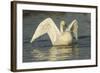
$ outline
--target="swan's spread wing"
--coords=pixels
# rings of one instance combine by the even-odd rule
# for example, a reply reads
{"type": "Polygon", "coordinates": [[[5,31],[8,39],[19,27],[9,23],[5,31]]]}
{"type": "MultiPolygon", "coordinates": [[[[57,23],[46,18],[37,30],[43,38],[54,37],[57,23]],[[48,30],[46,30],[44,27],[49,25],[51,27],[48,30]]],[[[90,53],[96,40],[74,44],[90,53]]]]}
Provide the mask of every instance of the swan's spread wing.
{"type": "Polygon", "coordinates": [[[61,34],[60,33],[56,25],[51,18],[48,18],[46,19],[40,23],[32,37],[31,42],[30,40],[31,43],[36,39],[46,33],[48,34],[52,43],[53,44],[56,39],[57,35],[61,34]]]}
{"type": "Polygon", "coordinates": [[[78,37],[78,22],[75,18],[71,23],[66,30],[66,31],[70,31],[73,32],[74,36],[76,39],[77,41],[78,37]]]}

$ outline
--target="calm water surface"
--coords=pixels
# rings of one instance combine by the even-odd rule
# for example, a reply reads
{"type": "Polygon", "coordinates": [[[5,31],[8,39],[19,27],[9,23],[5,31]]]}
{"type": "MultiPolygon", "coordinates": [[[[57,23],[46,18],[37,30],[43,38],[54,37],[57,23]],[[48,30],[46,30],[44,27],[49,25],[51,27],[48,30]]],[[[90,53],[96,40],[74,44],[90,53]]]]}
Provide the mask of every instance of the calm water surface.
{"type": "MultiPolygon", "coordinates": [[[[91,44],[87,41],[89,41],[89,38],[87,37],[82,38],[84,37],[79,38],[82,39],[77,41],[78,43],[75,42],[74,45],[68,46],[52,46],[52,43],[50,46],[50,40],[48,41],[38,40],[30,45],[30,46],[27,46],[26,50],[24,47],[24,54],[23,59],[24,57],[23,61],[26,62],[32,62],[47,61],[56,61],[71,60],[75,60],[90,59],[91,57],[90,52],[90,48],[89,44],[91,44]],[[44,43],[45,45],[45,46],[43,45],[44,43]],[[32,48],[30,48],[31,45],[32,48]]],[[[26,44],[28,44],[27,42],[26,44]]]]}

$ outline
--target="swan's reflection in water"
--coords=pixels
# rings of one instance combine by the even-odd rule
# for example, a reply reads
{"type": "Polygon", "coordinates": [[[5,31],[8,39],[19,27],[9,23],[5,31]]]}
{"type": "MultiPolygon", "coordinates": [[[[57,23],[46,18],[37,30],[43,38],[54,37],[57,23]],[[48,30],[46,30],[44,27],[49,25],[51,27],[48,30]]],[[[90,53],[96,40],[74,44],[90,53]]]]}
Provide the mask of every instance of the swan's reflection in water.
{"type": "Polygon", "coordinates": [[[32,54],[33,55],[33,59],[34,61],[63,61],[63,60],[71,60],[76,58],[77,60],[78,56],[79,56],[79,48],[76,47],[76,46],[73,47],[73,46],[53,46],[53,47],[45,47],[45,49],[44,48],[36,48],[36,49],[33,49],[32,54]],[[48,48],[47,50],[46,48],[48,48]],[[46,50],[45,49],[46,49],[46,50]]]}

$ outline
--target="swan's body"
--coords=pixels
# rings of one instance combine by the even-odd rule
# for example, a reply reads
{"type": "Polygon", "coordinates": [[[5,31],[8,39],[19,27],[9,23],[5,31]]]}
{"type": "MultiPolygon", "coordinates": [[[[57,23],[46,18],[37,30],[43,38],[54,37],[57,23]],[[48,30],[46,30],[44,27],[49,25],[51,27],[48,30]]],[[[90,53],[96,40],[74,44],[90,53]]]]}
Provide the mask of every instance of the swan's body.
{"type": "Polygon", "coordinates": [[[60,32],[59,30],[54,22],[51,18],[48,18],[46,19],[42,22],[40,23],[32,37],[31,42],[30,40],[31,43],[36,39],[43,35],[44,34],[46,34],[46,32],[49,36],[52,43],[52,45],[70,45],[68,44],[72,43],[72,37],[73,37],[71,33],[73,32],[76,39],[78,39],[77,36],[77,28],[78,30],[77,20],[73,20],[72,22],[66,30],[64,32],[63,28],[65,24],[65,22],[63,21],[61,21],[60,26],[60,32]]]}

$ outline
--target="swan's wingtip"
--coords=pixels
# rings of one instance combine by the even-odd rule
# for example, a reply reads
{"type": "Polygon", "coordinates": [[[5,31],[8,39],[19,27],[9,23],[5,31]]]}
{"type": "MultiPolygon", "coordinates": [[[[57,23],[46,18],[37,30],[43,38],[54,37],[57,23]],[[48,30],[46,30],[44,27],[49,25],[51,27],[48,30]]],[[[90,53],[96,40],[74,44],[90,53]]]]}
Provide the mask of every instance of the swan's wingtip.
{"type": "Polygon", "coordinates": [[[30,44],[31,43],[35,40],[30,40],[30,44]]]}
{"type": "Polygon", "coordinates": [[[48,17],[49,18],[45,18],[48,20],[52,20],[52,18],[48,17]]]}
{"type": "Polygon", "coordinates": [[[32,43],[32,41],[29,42],[32,43]]]}
{"type": "Polygon", "coordinates": [[[77,19],[74,19],[75,22],[78,22],[77,19]]]}
{"type": "Polygon", "coordinates": [[[46,18],[49,19],[51,19],[51,17],[46,18]]]}

